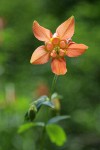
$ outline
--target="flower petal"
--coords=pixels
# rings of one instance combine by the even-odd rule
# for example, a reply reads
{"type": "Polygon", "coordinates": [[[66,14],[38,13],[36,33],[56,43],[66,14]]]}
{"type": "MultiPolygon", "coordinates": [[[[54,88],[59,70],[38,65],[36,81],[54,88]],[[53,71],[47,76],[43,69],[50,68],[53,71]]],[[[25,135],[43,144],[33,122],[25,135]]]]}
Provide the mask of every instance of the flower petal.
{"type": "Polygon", "coordinates": [[[88,50],[88,46],[87,46],[83,44],[78,44],[75,43],[71,44],[68,46],[66,55],[70,57],[76,57],[82,54],[86,51],[87,48],[88,50]]]}
{"type": "Polygon", "coordinates": [[[71,17],[59,26],[56,30],[56,32],[61,39],[64,40],[65,40],[72,37],[74,33],[74,16],[71,17]]]}
{"type": "Polygon", "coordinates": [[[48,62],[50,57],[50,54],[45,50],[45,46],[41,46],[37,48],[33,53],[31,58],[30,63],[35,64],[43,64],[48,62]]]}
{"type": "Polygon", "coordinates": [[[34,36],[39,40],[41,41],[45,41],[45,42],[49,41],[52,36],[52,35],[51,31],[39,25],[37,21],[34,21],[32,29],[33,29],[34,36]]]}
{"type": "Polygon", "coordinates": [[[57,75],[64,75],[67,71],[66,66],[66,62],[64,58],[58,58],[60,59],[54,58],[53,57],[51,64],[52,72],[57,75]]]}

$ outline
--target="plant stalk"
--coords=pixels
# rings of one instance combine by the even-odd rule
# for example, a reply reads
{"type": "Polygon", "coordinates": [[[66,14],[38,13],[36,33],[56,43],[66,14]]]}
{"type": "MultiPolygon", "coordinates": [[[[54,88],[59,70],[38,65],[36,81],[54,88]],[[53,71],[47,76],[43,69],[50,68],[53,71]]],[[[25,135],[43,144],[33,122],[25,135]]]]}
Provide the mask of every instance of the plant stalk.
{"type": "Polygon", "coordinates": [[[52,82],[51,91],[51,96],[54,91],[56,83],[58,77],[55,73],[55,75],[52,82]]]}
{"type": "Polygon", "coordinates": [[[45,138],[45,128],[44,126],[42,133],[41,139],[40,150],[44,150],[45,138]]]}

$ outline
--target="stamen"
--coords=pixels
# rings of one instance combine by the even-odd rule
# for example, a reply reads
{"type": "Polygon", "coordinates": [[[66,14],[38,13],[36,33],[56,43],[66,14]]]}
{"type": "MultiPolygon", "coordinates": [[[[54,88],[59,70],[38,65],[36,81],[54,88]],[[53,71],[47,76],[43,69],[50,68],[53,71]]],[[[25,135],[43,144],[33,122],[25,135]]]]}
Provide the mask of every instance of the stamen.
{"type": "Polygon", "coordinates": [[[66,48],[67,45],[65,41],[60,41],[60,48],[62,48],[62,49],[66,48]]]}
{"type": "Polygon", "coordinates": [[[53,49],[55,50],[58,55],[59,53],[60,47],[58,46],[57,46],[53,49]]]}
{"type": "Polygon", "coordinates": [[[53,50],[54,47],[52,43],[50,42],[49,41],[46,45],[46,49],[49,51],[53,50]]]}
{"type": "Polygon", "coordinates": [[[65,55],[65,51],[61,49],[60,49],[59,53],[59,57],[60,55],[61,57],[65,55]]]}
{"type": "Polygon", "coordinates": [[[57,54],[55,50],[53,50],[50,55],[52,56],[50,57],[54,57],[53,58],[57,56],[57,54]]]}
{"type": "Polygon", "coordinates": [[[52,43],[55,45],[58,45],[60,41],[61,40],[57,37],[56,37],[52,39],[52,43]]]}

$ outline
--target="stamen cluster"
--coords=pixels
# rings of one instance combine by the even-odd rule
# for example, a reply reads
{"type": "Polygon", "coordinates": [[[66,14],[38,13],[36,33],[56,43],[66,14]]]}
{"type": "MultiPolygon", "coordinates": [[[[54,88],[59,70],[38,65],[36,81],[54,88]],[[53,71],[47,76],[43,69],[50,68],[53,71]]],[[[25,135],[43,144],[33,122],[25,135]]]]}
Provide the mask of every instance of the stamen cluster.
{"type": "Polygon", "coordinates": [[[68,46],[67,42],[64,40],[60,40],[60,38],[58,37],[53,37],[55,38],[51,38],[49,42],[45,43],[45,49],[50,52],[50,56],[54,58],[57,57],[55,58],[64,57],[62,56],[66,55],[66,50],[68,46]]]}

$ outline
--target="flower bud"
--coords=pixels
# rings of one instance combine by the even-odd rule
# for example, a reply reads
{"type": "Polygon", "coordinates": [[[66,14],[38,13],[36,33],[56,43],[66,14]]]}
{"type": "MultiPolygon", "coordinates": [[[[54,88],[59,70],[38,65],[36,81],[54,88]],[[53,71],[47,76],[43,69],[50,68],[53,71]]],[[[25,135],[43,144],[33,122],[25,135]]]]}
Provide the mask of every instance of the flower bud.
{"type": "Polygon", "coordinates": [[[35,105],[31,105],[28,111],[25,115],[25,120],[29,121],[33,121],[35,118],[37,111],[37,109],[35,105]]]}

